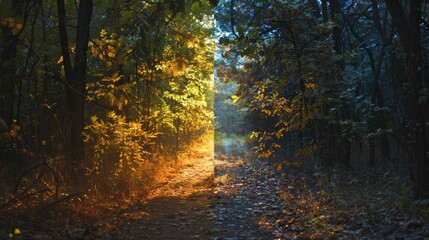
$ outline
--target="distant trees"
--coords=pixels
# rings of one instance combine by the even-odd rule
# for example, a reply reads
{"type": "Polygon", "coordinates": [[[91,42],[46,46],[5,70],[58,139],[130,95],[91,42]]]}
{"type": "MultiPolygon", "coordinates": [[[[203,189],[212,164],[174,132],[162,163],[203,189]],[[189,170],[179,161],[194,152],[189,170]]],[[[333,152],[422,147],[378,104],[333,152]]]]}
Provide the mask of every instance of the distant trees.
{"type": "Polygon", "coordinates": [[[230,69],[226,68],[223,60],[220,56],[216,61],[214,95],[215,95],[214,104],[214,111],[215,119],[214,124],[216,136],[220,139],[226,135],[234,135],[243,136],[248,135],[252,128],[250,127],[248,122],[251,117],[247,108],[239,105],[238,103],[239,97],[234,95],[236,88],[235,84],[228,80],[229,77],[240,77],[230,72],[230,69]]]}
{"type": "Polygon", "coordinates": [[[375,0],[343,1],[327,0],[319,1],[223,1],[217,12],[219,30],[223,35],[219,42],[229,49],[224,54],[232,69],[237,69],[237,63],[241,66],[239,76],[230,79],[237,83],[238,99],[259,115],[262,122],[254,123],[253,137],[259,140],[255,148],[260,157],[271,157],[276,153],[281,156],[284,149],[293,150],[300,155],[312,156],[326,166],[334,164],[357,166],[363,162],[370,166],[381,166],[392,163],[407,162],[411,165],[417,198],[428,198],[428,113],[427,80],[424,76],[428,75],[427,58],[428,37],[427,18],[428,1],[379,1],[375,0]]]}

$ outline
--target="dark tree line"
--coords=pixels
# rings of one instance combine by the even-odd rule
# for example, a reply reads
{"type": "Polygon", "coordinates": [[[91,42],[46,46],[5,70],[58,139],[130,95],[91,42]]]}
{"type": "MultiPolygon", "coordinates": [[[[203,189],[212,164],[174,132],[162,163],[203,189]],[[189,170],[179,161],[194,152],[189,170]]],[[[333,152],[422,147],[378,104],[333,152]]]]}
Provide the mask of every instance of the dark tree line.
{"type": "Polygon", "coordinates": [[[429,4],[426,0],[414,1],[351,0],[347,1],[328,0],[316,1],[278,1],[233,0],[221,2],[216,14],[219,19],[217,29],[221,37],[219,41],[223,48],[224,60],[217,64],[228,67],[230,74],[226,77],[237,84],[236,96],[241,104],[252,109],[253,127],[251,137],[256,139],[255,148],[260,157],[283,157],[292,150],[300,156],[311,156],[324,167],[341,166],[347,168],[365,165],[370,168],[388,166],[410,166],[416,198],[427,198],[429,194],[429,154],[428,49],[429,44],[428,11],[429,4]]]}

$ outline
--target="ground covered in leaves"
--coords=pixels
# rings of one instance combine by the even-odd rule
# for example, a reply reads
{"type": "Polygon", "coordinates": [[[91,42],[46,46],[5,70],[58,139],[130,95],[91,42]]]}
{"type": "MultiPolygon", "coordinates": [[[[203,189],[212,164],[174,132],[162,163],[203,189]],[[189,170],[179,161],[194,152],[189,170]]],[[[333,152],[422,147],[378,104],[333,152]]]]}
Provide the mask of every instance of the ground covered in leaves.
{"type": "Polygon", "coordinates": [[[428,210],[423,202],[413,202],[406,198],[402,198],[398,189],[403,185],[387,173],[376,179],[364,177],[356,178],[341,172],[333,172],[328,175],[322,172],[306,173],[298,163],[284,163],[281,167],[275,163],[254,159],[245,148],[243,143],[227,139],[214,157],[204,154],[190,159],[171,171],[163,180],[159,182],[147,196],[133,201],[124,201],[103,209],[96,217],[76,216],[77,212],[69,212],[62,210],[41,212],[28,218],[21,216],[8,223],[2,219],[0,227],[0,239],[80,239],[249,239],[424,239],[429,237],[428,210]],[[71,218],[80,220],[71,222],[71,218]]]}
{"type": "Polygon", "coordinates": [[[429,238],[429,210],[424,202],[414,201],[407,195],[407,186],[400,177],[395,177],[390,172],[374,173],[370,176],[361,173],[359,178],[346,171],[333,171],[328,174],[321,171],[307,171],[297,162],[285,162],[281,164],[254,159],[245,151],[242,143],[225,140],[222,152],[218,152],[215,162],[216,168],[215,176],[217,184],[215,202],[215,231],[218,239],[424,239],[429,238]]]}

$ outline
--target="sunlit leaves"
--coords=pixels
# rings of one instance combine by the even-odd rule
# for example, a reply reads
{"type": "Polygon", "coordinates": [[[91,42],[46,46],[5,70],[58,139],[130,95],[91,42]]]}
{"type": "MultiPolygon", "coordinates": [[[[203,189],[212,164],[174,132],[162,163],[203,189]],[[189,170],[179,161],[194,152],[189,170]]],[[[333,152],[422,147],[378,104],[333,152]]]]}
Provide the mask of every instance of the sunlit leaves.
{"type": "Polygon", "coordinates": [[[258,138],[259,134],[259,132],[252,131],[251,136],[250,134],[250,139],[257,138],[258,138]]]}
{"type": "Polygon", "coordinates": [[[0,26],[5,27],[9,29],[12,35],[17,35],[22,29],[24,25],[23,22],[22,22],[10,17],[8,18],[4,18],[0,17],[0,26]]]}
{"type": "MultiPolygon", "coordinates": [[[[191,6],[195,11],[192,16],[188,15],[184,15],[169,23],[164,34],[165,40],[159,55],[155,55],[158,62],[155,66],[154,78],[158,80],[158,87],[160,91],[155,94],[151,93],[156,102],[150,111],[158,113],[154,120],[155,120],[156,127],[175,132],[180,132],[184,130],[193,131],[210,125],[212,117],[209,94],[212,90],[213,54],[212,26],[211,19],[202,17],[204,14],[198,13],[204,5],[200,5],[196,4],[191,6]]],[[[149,66],[141,66],[141,74],[146,75],[151,74],[149,66]]]]}
{"type": "Polygon", "coordinates": [[[145,164],[150,154],[144,150],[146,146],[151,145],[159,133],[150,132],[143,130],[143,125],[146,120],[142,119],[135,121],[127,121],[124,117],[119,115],[114,112],[109,112],[105,121],[96,116],[91,116],[91,123],[85,127],[85,140],[89,145],[92,158],[92,162],[91,167],[87,169],[89,174],[94,176],[107,177],[115,184],[126,184],[121,187],[127,187],[133,184],[138,184],[139,180],[143,179],[143,175],[145,164]]]}
{"type": "MultiPolygon", "coordinates": [[[[218,12],[219,22],[219,29],[223,30],[219,42],[223,47],[223,51],[228,51],[223,55],[232,74],[232,78],[238,85],[235,95],[241,98],[236,101],[249,107],[265,124],[254,124],[258,127],[252,131],[262,133],[257,137],[252,134],[257,146],[253,149],[262,157],[272,157],[278,149],[284,147],[286,135],[298,133],[304,134],[315,126],[316,122],[329,120],[338,123],[334,114],[326,115],[324,109],[328,106],[337,106],[341,109],[341,86],[338,81],[342,75],[336,64],[342,58],[334,53],[330,40],[334,23],[329,21],[323,22],[314,15],[314,10],[308,2],[274,1],[243,1],[235,1],[232,10],[229,1],[225,1],[218,12]]],[[[314,151],[319,145],[310,143],[311,139],[306,143],[301,144],[310,151],[314,151]]]]}
{"type": "Polygon", "coordinates": [[[119,21],[114,26],[101,28],[98,37],[92,39],[90,46],[93,69],[90,74],[93,78],[87,85],[87,100],[97,106],[102,106],[86,127],[86,139],[95,159],[94,166],[88,171],[97,178],[107,172],[113,182],[119,185],[142,179],[143,165],[148,164],[149,153],[156,150],[176,148],[176,142],[184,136],[209,128],[212,123],[213,116],[210,95],[212,86],[213,60],[212,19],[210,19],[211,10],[204,4],[191,1],[175,2],[171,0],[171,6],[155,0],[152,4],[132,2],[129,7],[130,11],[121,8],[117,9],[120,19],[128,19],[130,23],[119,21]],[[134,29],[125,28],[134,21],[140,22],[134,29]],[[182,7],[193,12],[182,12],[182,7]],[[149,145],[155,142],[159,143],[154,147],[149,145]],[[133,176],[128,181],[124,176],[133,176]],[[106,113],[106,108],[114,110],[106,113]]]}
{"type": "Polygon", "coordinates": [[[231,98],[233,102],[233,103],[237,103],[240,98],[240,97],[236,95],[232,95],[231,98]]]}
{"type": "Polygon", "coordinates": [[[127,60],[129,55],[132,51],[129,45],[128,45],[123,37],[119,37],[114,33],[109,34],[104,28],[100,32],[100,39],[94,39],[89,42],[89,47],[93,56],[97,59],[102,63],[105,64],[108,69],[114,69],[118,67],[118,65],[123,64],[127,60]]]}
{"type": "Polygon", "coordinates": [[[132,83],[120,84],[121,79],[124,77],[116,73],[110,77],[107,76],[99,82],[93,83],[88,83],[86,88],[87,90],[87,101],[101,100],[107,102],[111,106],[117,108],[118,110],[122,110],[124,106],[128,104],[129,102],[127,94],[130,94],[132,87],[136,84],[132,83]]]}

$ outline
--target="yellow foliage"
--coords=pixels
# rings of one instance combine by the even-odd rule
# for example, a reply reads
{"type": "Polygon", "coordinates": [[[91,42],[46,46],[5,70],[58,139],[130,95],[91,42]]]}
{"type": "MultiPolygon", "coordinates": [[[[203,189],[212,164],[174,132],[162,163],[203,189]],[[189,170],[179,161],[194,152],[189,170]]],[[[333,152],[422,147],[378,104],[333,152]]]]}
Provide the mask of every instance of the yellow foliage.
{"type": "Polygon", "coordinates": [[[57,62],[58,66],[59,65],[63,63],[63,56],[60,56],[59,60],[57,62]]]}
{"type": "Polygon", "coordinates": [[[149,155],[143,148],[151,144],[153,140],[159,134],[143,130],[143,126],[144,120],[132,121],[127,121],[124,116],[119,115],[114,112],[107,113],[107,120],[103,121],[96,116],[91,116],[91,123],[85,127],[85,140],[93,157],[92,162],[92,167],[88,168],[88,174],[97,179],[94,184],[106,184],[104,179],[109,179],[110,184],[116,185],[119,191],[125,191],[135,184],[140,184],[145,178],[143,169],[149,155]]]}
{"type": "Polygon", "coordinates": [[[316,88],[316,85],[313,83],[306,83],[305,86],[306,89],[312,90],[316,88]]]}
{"type": "Polygon", "coordinates": [[[132,51],[130,47],[123,38],[118,38],[116,34],[113,33],[109,35],[105,29],[100,30],[100,39],[92,39],[88,45],[91,52],[94,57],[104,63],[108,69],[115,69],[115,67],[126,62],[128,60],[128,56],[132,51]]]}
{"type": "Polygon", "coordinates": [[[11,31],[12,35],[16,35],[17,34],[22,30],[23,26],[24,26],[22,22],[10,17],[8,18],[0,18],[0,24],[4,26],[7,26],[11,31]]]}
{"type": "Polygon", "coordinates": [[[250,136],[250,139],[254,138],[258,138],[259,134],[259,132],[255,132],[253,130],[250,136]]]}
{"type": "Polygon", "coordinates": [[[236,95],[232,95],[231,98],[233,102],[234,103],[239,102],[237,101],[241,98],[240,97],[236,95]]]}

